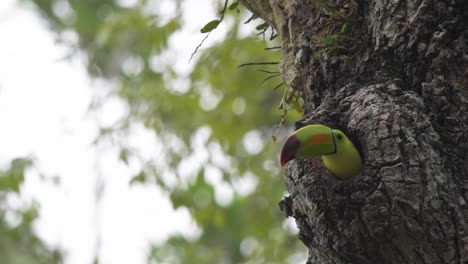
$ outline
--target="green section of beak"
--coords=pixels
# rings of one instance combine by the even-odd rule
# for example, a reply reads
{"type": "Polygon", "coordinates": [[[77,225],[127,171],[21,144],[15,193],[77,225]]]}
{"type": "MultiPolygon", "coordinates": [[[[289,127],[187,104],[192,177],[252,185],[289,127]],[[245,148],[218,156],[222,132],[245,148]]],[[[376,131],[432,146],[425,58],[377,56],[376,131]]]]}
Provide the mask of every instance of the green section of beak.
{"type": "Polygon", "coordinates": [[[309,125],[298,130],[293,134],[300,140],[301,144],[295,158],[305,158],[332,154],[336,152],[336,145],[334,140],[333,133],[332,129],[326,126],[320,125],[309,125]]]}

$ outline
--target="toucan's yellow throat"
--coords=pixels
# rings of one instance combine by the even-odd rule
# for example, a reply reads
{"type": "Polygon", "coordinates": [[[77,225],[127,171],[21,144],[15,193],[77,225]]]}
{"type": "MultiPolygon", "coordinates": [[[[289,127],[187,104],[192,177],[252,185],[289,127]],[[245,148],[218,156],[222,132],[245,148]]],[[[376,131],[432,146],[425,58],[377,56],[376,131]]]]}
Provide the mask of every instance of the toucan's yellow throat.
{"type": "Polygon", "coordinates": [[[362,169],[362,163],[360,155],[353,144],[343,132],[339,130],[333,129],[323,125],[314,124],[306,126],[294,132],[286,141],[281,152],[280,162],[282,167],[291,159],[300,159],[321,156],[325,167],[339,179],[346,179],[357,175],[362,169]]]}

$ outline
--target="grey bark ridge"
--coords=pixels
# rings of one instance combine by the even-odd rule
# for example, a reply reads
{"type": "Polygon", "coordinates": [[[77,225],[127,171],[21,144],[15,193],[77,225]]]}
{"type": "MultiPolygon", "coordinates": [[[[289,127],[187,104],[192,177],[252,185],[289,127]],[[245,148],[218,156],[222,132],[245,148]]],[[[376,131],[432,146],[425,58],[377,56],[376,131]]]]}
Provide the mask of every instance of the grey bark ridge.
{"type": "Polygon", "coordinates": [[[296,128],[313,123],[319,123],[343,130],[359,146],[365,165],[362,173],[349,181],[339,181],[324,168],[319,159],[300,160],[289,162],[284,176],[286,188],[290,195],[280,202],[280,207],[287,217],[294,217],[299,229],[299,237],[309,249],[308,263],[468,263],[468,100],[468,1],[402,0],[326,1],[347,17],[338,21],[315,4],[320,0],[242,0],[244,4],[255,14],[270,23],[280,34],[283,54],[281,69],[285,81],[294,88],[304,91],[305,116],[296,123],[296,128]],[[352,41],[343,43],[349,47],[333,55],[327,54],[316,55],[323,45],[312,37],[338,34],[343,23],[350,23],[354,28],[348,32],[352,41]],[[340,55],[347,55],[350,60],[339,60],[340,55]]]}

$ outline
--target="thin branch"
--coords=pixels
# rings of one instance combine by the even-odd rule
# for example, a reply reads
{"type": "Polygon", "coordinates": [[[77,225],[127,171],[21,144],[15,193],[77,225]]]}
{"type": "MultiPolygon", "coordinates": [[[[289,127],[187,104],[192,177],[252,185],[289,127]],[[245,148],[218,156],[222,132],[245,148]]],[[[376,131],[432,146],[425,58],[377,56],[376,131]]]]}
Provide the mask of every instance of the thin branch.
{"type": "Polygon", "coordinates": [[[243,23],[246,24],[247,24],[253,20],[257,18],[256,15],[253,14],[246,22],[243,23]]]}
{"type": "Polygon", "coordinates": [[[284,81],[282,82],[273,88],[275,90],[279,88],[286,83],[284,81]]]}
{"type": "Polygon", "coordinates": [[[262,35],[263,37],[264,42],[265,40],[265,33],[269,27],[265,27],[262,31],[256,34],[258,36],[262,35]]]}
{"type": "Polygon", "coordinates": [[[278,134],[281,127],[284,123],[285,119],[286,116],[288,111],[286,110],[284,110],[281,116],[280,122],[278,123],[276,128],[273,134],[272,135],[272,140],[275,144],[276,143],[277,137],[278,134]]]}
{"type": "Polygon", "coordinates": [[[280,46],[276,46],[272,47],[268,47],[264,49],[266,50],[280,49],[282,47],[280,46]]]}
{"type": "MultiPolygon", "coordinates": [[[[193,53],[192,53],[190,57],[189,62],[190,63],[193,57],[201,46],[202,46],[204,42],[209,36],[212,31],[213,30],[209,31],[205,37],[195,49],[193,53]]],[[[221,17],[220,17],[218,25],[223,21],[226,12],[228,1],[230,0],[225,0],[224,6],[223,8],[221,17]]],[[[215,29],[217,27],[216,25],[215,29]]]]}
{"type": "Polygon", "coordinates": [[[277,71],[271,71],[260,69],[257,70],[264,73],[273,74],[278,74],[281,72],[277,71]]]}
{"type": "Polygon", "coordinates": [[[222,21],[225,15],[227,7],[228,1],[229,0],[225,0],[224,6],[222,12],[221,19],[220,17],[220,22],[222,21]]]}
{"type": "Polygon", "coordinates": [[[245,63],[238,66],[236,67],[239,68],[246,66],[259,65],[276,65],[280,63],[278,62],[254,62],[252,63],[245,63]]]}
{"type": "Polygon", "coordinates": [[[280,76],[282,74],[277,73],[279,74],[272,75],[264,79],[261,83],[261,85],[270,79],[272,79],[272,78],[280,76]]]}
{"type": "Polygon", "coordinates": [[[193,53],[192,53],[190,57],[189,62],[190,63],[193,57],[197,52],[199,48],[203,45],[204,41],[208,38],[211,32],[211,31],[207,33],[207,34],[195,49],[193,53]]]}
{"type": "Polygon", "coordinates": [[[279,35],[277,34],[275,34],[275,30],[272,28],[271,36],[270,37],[270,41],[274,39],[279,35]]]}

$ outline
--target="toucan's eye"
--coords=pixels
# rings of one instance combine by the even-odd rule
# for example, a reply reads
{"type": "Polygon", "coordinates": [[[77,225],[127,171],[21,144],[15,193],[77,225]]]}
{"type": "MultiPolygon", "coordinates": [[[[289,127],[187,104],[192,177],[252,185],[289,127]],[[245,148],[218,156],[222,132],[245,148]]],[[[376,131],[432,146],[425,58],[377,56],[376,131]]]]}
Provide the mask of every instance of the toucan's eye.
{"type": "Polygon", "coordinates": [[[342,140],[343,139],[343,135],[339,133],[338,133],[336,137],[337,137],[338,140],[342,140]]]}

